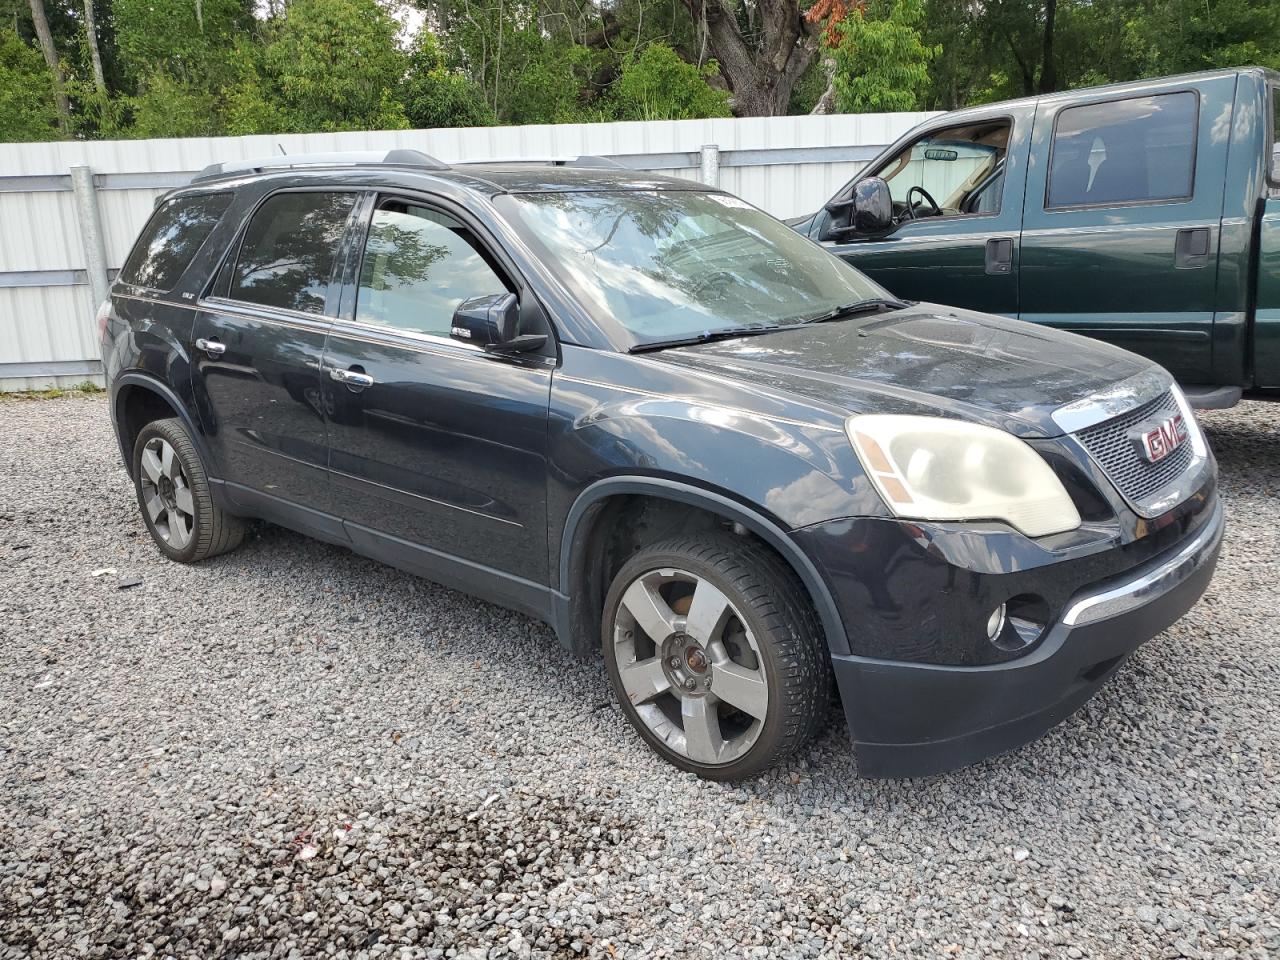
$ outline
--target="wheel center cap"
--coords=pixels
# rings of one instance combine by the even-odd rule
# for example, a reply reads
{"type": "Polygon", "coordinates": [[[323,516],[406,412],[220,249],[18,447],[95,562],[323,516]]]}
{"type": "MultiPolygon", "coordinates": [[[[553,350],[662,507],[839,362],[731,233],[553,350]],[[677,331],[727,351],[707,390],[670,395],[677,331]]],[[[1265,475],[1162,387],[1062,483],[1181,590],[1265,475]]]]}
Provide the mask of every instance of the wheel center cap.
{"type": "Polygon", "coordinates": [[[158,491],[162,500],[168,505],[172,506],[175,498],[174,485],[168,477],[161,477],[158,486],[158,491]]]}
{"type": "Polygon", "coordinates": [[[696,673],[701,673],[705,672],[708,666],[708,661],[704,652],[700,648],[694,647],[687,650],[685,656],[685,660],[688,667],[696,673]]]}

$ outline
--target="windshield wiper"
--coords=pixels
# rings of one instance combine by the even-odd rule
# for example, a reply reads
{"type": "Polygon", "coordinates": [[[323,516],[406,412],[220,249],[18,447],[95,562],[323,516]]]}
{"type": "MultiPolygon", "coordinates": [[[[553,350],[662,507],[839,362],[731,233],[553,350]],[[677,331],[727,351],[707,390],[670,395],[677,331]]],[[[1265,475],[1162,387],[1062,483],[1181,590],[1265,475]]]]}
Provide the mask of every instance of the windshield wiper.
{"type": "Polygon", "coordinates": [[[801,323],[822,323],[870,312],[897,310],[910,306],[907,302],[892,298],[883,298],[878,297],[862,299],[845,304],[823,313],[804,319],[801,323]]]}
{"type": "Polygon", "coordinates": [[[705,331],[677,338],[639,343],[629,348],[628,353],[649,352],[673,347],[693,345],[775,332],[784,329],[784,325],[771,324],[748,327],[736,327],[705,331]]]}

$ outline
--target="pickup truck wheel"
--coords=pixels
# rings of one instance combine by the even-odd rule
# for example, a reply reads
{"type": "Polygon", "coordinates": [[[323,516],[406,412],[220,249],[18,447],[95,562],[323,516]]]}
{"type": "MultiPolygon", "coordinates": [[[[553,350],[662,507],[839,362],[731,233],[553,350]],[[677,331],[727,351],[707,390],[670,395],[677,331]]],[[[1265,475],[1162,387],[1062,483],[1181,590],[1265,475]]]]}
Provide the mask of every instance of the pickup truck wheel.
{"type": "Polygon", "coordinates": [[[602,629],[608,675],[626,716],[648,744],[673,765],[712,780],[735,780],[749,777],[787,757],[810,740],[824,720],[829,702],[830,670],[825,642],[804,590],[786,565],[768,550],[739,536],[714,533],[675,538],[644,549],[625,562],[607,593],[602,629]]]}
{"type": "Polygon", "coordinates": [[[182,421],[176,418],[149,422],[140,432],[133,451],[135,485],[142,516],[149,532],[163,553],[177,562],[195,562],[229,551],[242,541],[245,531],[244,521],[227,513],[214,503],[205,469],[182,421]]]}

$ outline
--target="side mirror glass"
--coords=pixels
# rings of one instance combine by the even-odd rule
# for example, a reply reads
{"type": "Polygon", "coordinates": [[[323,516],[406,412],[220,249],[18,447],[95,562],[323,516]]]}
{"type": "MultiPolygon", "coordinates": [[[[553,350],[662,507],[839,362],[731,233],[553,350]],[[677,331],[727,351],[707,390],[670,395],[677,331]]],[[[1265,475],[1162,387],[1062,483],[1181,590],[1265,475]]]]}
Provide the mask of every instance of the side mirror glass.
{"type": "Polygon", "coordinates": [[[857,237],[878,237],[890,232],[894,228],[892,199],[887,182],[881,177],[867,177],[855,183],[848,198],[834,201],[826,205],[828,219],[821,232],[819,239],[840,241],[857,237]]]}
{"type": "Polygon", "coordinates": [[[521,336],[519,332],[520,322],[519,300],[513,292],[470,298],[463,301],[455,309],[451,324],[451,337],[462,342],[474,344],[488,351],[505,352],[524,352],[540,348],[547,341],[544,335],[521,336]]]}

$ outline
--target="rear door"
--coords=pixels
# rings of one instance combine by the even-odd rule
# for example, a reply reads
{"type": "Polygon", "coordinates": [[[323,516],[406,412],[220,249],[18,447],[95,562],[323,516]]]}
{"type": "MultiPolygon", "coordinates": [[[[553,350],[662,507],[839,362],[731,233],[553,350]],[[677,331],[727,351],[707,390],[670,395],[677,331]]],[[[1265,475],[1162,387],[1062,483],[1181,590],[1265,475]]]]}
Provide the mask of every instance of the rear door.
{"type": "Polygon", "coordinates": [[[345,230],[354,213],[359,193],[333,190],[282,190],[267,197],[256,207],[215,282],[212,294],[200,302],[194,330],[193,387],[203,425],[234,497],[288,503],[328,512],[327,441],[319,370],[324,344],[341,290],[334,277],[345,230]]]}
{"type": "Polygon", "coordinates": [[[510,604],[542,615],[547,578],[546,509],[548,405],[554,356],[496,354],[450,338],[452,312],[463,299],[515,291],[527,306],[531,295],[468,213],[423,198],[380,196],[348,268],[348,292],[340,318],[333,326],[324,355],[332,485],[348,535],[359,547],[436,580],[486,595],[500,594],[510,604]]]}
{"type": "MultiPolygon", "coordinates": [[[[1026,150],[1030,137],[1032,108],[1023,113],[971,118],[928,129],[863,175],[886,178],[901,225],[888,237],[859,239],[824,244],[898,296],[1015,316],[1018,312],[1018,253],[1026,150]]],[[[819,231],[826,212],[819,213],[819,231]]]]}
{"type": "Polygon", "coordinates": [[[1094,336],[1155,359],[1185,383],[1205,383],[1211,379],[1215,298],[1223,191],[1221,152],[1225,151],[1235,79],[1229,76],[1188,87],[1183,83],[1159,84],[1127,97],[1100,91],[1095,99],[1051,98],[1040,103],[1035,122],[1033,156],[1045,159],[1029,170],[1023,226],[1020,289],[1021,318],[1094,336]]]}

